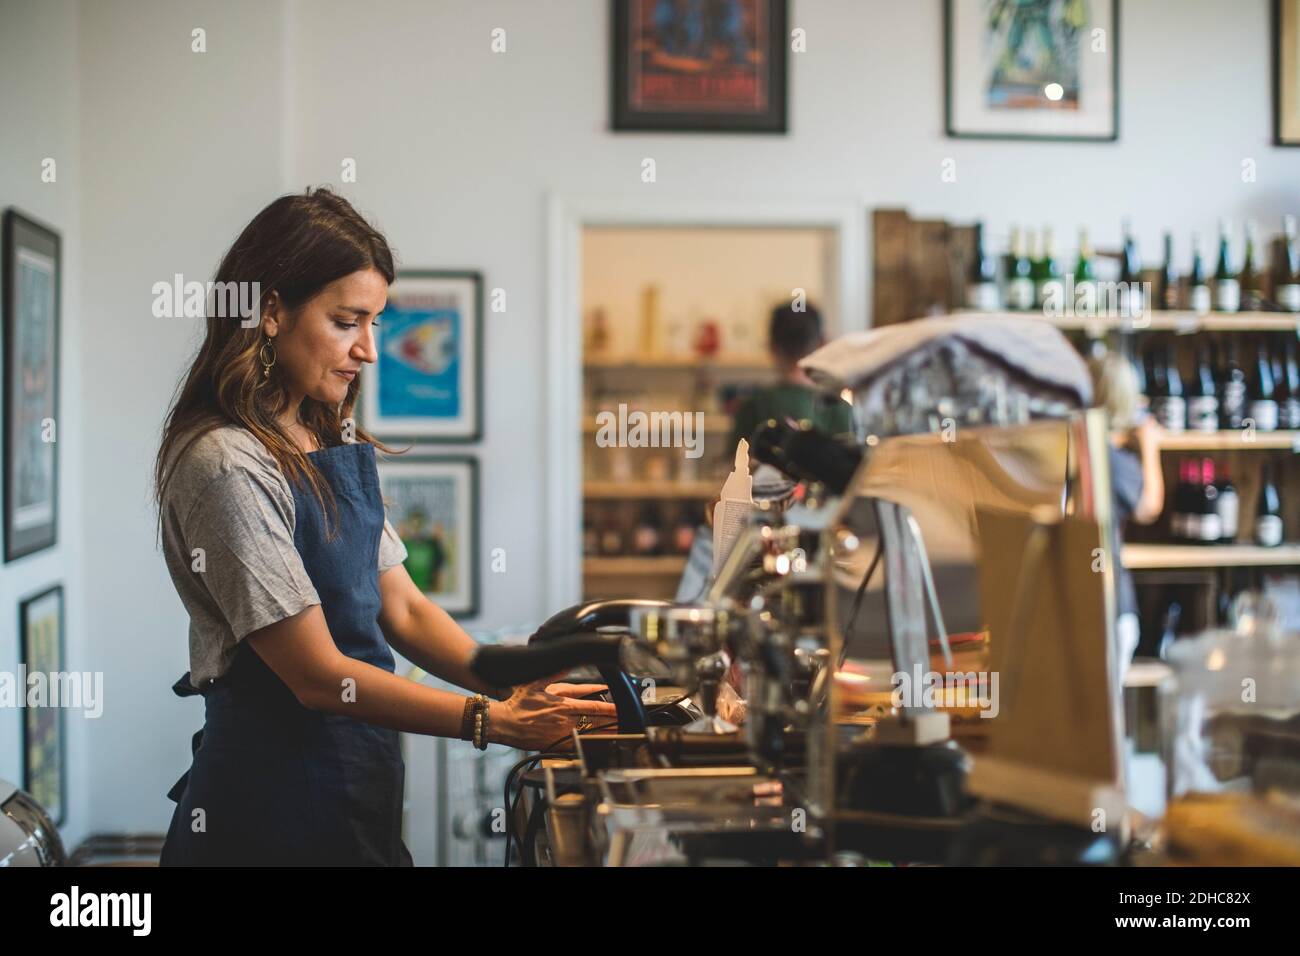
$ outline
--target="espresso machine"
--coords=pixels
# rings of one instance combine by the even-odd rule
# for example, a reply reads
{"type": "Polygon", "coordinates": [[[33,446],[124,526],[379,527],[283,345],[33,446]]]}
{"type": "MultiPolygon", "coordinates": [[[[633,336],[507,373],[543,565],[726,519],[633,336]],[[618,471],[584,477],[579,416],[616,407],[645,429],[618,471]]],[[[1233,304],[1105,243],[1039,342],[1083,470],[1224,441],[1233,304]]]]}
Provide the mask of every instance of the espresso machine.
{"type": "MultiPolygon", "coordinates": [[[[529,828],[555,851],[552,862],[623,865],[708,862],[998,861],[998,843],[1047,832],[1066,862],[1100,852],[1074,816],[1052,821],[1052,799],[1018,808],[1002,782],[1019,767],[1064,790],[1111,798],[1122,783],[1105,760],[1090,767],[1047,766],[994,720],[966,714],[965,723],[1000,743],[978,754],[957,743],[944,697],[902,693],[899,677],[955,670],[954,634],[967,646],[995,643],[1023,726],[1038,698],[1023,667],[1016,669],[1034,593],[1051,591],[1053,568],[1010,589],[1014,608],[989,610],[1003,591],[987,580],[1000,543],[981,533],[1009,515],[1044,530],[1012,558],[1023,566],[1063,521],[1079,541],[1109,541],[1105,423],[1085,410],[1092,396],[1085,366],[1059,331],[1032,319],[961,321],[942,317],[843,337],[803,360],[829,401],[850,401],[855,409],[855,441],[846,445],[796,422],[767,422],[753,438],[751,455],[798,481],[801,492],[780,505],[761,501],[699,601],[689,604],[631,599],[577,606],[556,616],[525,648],[483,648],[473,666],[491,683],[518,683],[579,665],[596,666],[618,707],[618,734],[576,734],[570,754],[537,762],[534,784],[545,821],[529,828]],[[693,700],[696,711],[652,716],[640,703],[631,674],[654,672],[693,700]],[[717,699],[738,670],[747,707],[741,727],[718,716],[717,699]]],[[[1111,566],[1105,561],[1081,598],[1103,622],[1113,607],[1111,566]]],[[[1090,628],[1079,651],[1110,669],[1111,624],[1090,628]]]]}

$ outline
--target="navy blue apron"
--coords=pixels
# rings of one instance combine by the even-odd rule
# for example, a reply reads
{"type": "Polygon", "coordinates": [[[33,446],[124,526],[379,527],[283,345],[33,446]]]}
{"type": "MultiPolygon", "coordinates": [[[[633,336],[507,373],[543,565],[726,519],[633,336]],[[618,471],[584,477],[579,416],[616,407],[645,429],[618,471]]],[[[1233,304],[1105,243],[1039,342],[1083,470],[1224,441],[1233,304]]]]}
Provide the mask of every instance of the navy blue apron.
{"type": "MultiPolygon", "coordinates": [[[[167,795],[177,803],[161,856],[161,865],[413,865],[401,836],[404,770],[397,731],[366,724],[350,716],[307,710],[247,644],[241,641],[229,672],[200,689],[193,688],[186,673],[172,689],[180,696],[201,693],[205,699],[205,727],[194,736],[192,766],[167,795]]],[[[310,453],[313,463],[332,488],[337,508],[336,538],[327,542],[324,512],[312,491],[293,482],[295,509],[294,542],[317,593],[332,637],[342,654],[394,672],[394,660],[377,622],[381,606],[377,566],[384,516],[373,445],[352,442],[310,453]]]]}

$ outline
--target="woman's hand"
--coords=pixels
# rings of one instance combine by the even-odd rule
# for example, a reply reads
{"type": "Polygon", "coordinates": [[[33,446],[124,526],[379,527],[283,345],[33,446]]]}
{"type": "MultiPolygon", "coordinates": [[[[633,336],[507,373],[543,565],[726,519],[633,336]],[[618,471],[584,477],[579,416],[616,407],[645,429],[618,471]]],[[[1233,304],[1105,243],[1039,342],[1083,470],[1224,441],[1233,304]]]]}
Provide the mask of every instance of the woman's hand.
{"type": "Polygon", "coordinates": [[[540,750],[554,747],[567,741],[583,715],[587,716],[591,726],[605,725],[616,718],[616,709],[613,703],[575,699],[607,690],[606,685],[557,683],[551,677],[536,682],[516,687],[510,699],[490,704],[489,731],[491,741],[524,750],[540,750]]]}

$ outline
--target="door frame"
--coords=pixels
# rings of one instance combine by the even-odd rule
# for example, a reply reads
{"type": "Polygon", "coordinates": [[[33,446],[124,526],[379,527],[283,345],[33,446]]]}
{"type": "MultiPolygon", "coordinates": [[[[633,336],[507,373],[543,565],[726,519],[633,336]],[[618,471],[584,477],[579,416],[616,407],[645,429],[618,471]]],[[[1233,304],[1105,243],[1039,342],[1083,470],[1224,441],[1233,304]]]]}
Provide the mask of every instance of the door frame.
{"type": "Polygon", "coordinates": [[[575,603],[581,598],[582,456],[582,350],[583,346],[581,232],[587,226],[658,227],[775,227],[824,229],[833,233],[833,256],[829,271],[828,304],[833,302],[841,334],[867,327],[866,273],[867,213],[860,201],[690,198],[583,197],[551,194],[547,200],[545,416],[544,542],[546,615],[575,603]]]}

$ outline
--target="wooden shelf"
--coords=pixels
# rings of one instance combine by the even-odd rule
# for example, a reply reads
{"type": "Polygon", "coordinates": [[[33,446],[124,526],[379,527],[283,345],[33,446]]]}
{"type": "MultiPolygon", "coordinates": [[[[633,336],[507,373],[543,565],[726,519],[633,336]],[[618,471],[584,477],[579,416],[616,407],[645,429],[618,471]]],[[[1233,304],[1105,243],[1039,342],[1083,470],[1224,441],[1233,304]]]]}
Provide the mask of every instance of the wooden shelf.
{"type": "Polygon", "coordinates": [[[1213,432],[1186,431],[1181,433],[1166,433],[1161,437],[1160,446],[1163,451],[1193,451],[1198,450],[1219,451],[1284,450],[1300,452],[1300,431],[1283,430],[1268,432],[1256,430],[1247,441],[1247,433],[1240,430],[1226,430],[1213,432]]]}
{"type": "Polygon", "coordinates": [[[773,371],[772,358],[761,354],[751,356],[737,355],[721,355],[707,360],[689,356],[622,356],[593,357],[584,359],[584,368],[592,370],[610,369],[615,370],[637,369],[660,370],[695,370],[706,368],[764,371],[773,371]]]}
{"type": "MultiPolygon", "coordinates": [[[[732,425],[732,420],[730,416],[717,414],[706,414],[704,420],[704,432],[723,433],[730,432],[732,425]]],[[[594,415],[583,419],[583,433],[596,433],[599,429],[594,415]]],[[[617,416],[616,408],[609,410],[617,416]]]]}
{"type": "Polygon", "coordinates": [[[668,575],[679,576],[684,569],[687,558],[683,555],[670,555],[664,556],[638,557],[634,556],[602,557],[588,557],[583,559],[583,574],[591,576],[634,575],[668,575]]]}
{"type": "Polygon", "coordinates": [[[1124,544],[1122,552],[1123,565],[1129,570],[1300,565],[1300,544],[1288,543],[1274,549],[1249,545],[1209,545],[1205,546],[1166,544],[1124,544]]]}
{"type": "Polygon", "coordinates": [[[704,480],[685,482],[659,481],[586,481],[583,486],[583,496],[588,499],[626,499],[649,498],[684,499],[712,499],[719,496],[724,479],[720,478],[716,480],[704,480]]]}
{"type": "Polygon", "coordinates": [[[977,312],[970,310],[958,310],[953,314],[982,318],[1029,318],[1049,323],[1064,331],[1083,331],[1091,334],[1120,329],[1133,332],[1168,331],[1189,334],[1199,331],[1286,332],[1300,334],[1300,314],[1273,312],[1211,313],[1201,315],[1188,311],[1153,311],[1136,319],[1124,319],[1113,317],[1080,317],[1072,316],[1050,317],[1036,311],[1020,312],[977,312]]]}

